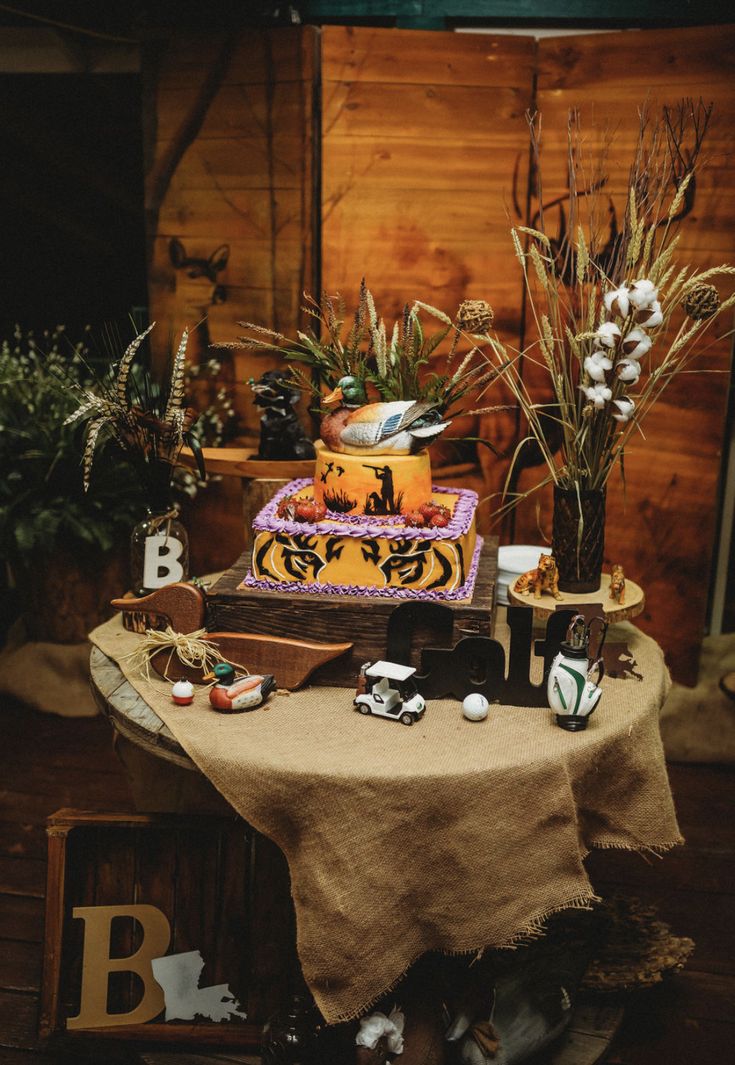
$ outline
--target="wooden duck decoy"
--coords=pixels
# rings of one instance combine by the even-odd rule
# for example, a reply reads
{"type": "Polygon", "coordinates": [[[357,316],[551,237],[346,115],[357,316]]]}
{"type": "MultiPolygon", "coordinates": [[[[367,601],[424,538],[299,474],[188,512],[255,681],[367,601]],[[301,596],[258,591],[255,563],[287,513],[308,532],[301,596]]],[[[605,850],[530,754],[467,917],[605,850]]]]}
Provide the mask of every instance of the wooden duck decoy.
{"type": "Polygon", "coordinates": [[[368,402],[364,384],[357,378],[348,375],[341,378],[336,388],[321,401],[326,408],[339,404],[336,410],[325,415],[322,420],[320,434],[325,445],[332,451],[360,455],[397,454],[415,454],[437,439],[451,422],[442,420],[440,411],[435,404],[416,401],[368,402]]]}
{"type": "Polygon", "coordinates": [[[187,582],[174,582],[141,597],[127,596],[111,600],[111,606],[123,613],[123,626],[129,631],[143,633],[148,629],[162,629],[169,625],[177,632],[186,633],[195,631],[203,627],[205,618],[205,597],[203,591],[195,585],[187,582]]]}
{"type": "MultiPolygon", "coordinates": [[[[230,663],[239,668],[253,672],[275,674],[279,687],[289,690],[295,690],[303,686],[317,668],[350,650],[353,643],[323,644],[268,635],[221,632],[208,634],[203,638],[230,663]]],[[[150,660],[152,666],[159,675],[172,682],[182,678],[197,684],[206,683],[206,670],[187,666],[180,661],[173,648],[164,647],[153,655],[150,660]]]]}
{"type": "Polygon", "coordinates": [[[210,704],[216,711],[224,713],[233,713],[253,710],[261,705],[276,686],[273,675],[269,674],[262,675],[258,674],[244,676],[236,674],[235,669],[227,663],[220,663],[213,669],[216,681],[209,693],[210,704]]]}
{"type": "MultiPolygon", "coordinates": [[[[317,668],[352,649],[352,642],[324,643],[260,634],[220,631],[206,634],[203,639],[217,649],[228,662],[252,673],[274,673],[281,688],[292,690],[302,687],[317,668]]],[[[168,624],[176,633],[187,634],[203,628],[205,619],[205,595],[194,585],[180,582],[166,586],[140,598],[128,597],[112,600],[111,605],[122,612],[149,621],[142,628],[133,630],[143,632],[148,628],[165,629],[168,624]]],[[[152,656],[151,664],[158,674],[172,682],[183,678],[199,684],[204,683],[205,671],[184,665],[179,659],[173,647],[164,647],[152,656]]]]}

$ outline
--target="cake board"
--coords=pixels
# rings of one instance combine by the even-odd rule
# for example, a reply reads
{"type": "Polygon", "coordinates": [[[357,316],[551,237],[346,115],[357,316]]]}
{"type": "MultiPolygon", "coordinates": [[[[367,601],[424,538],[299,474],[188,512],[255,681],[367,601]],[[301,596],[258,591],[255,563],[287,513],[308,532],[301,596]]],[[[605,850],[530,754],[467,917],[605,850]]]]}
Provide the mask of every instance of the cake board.
{"type": "Polygon", "coordinates": [[[246,551],[208,592],[206,626],[209,631],[247,632],[327,642],[351,640],[353,644],[351,651],[320,667],[312,676],[310,683],[354,688],[361,664],[385,658],[388,653],[389,627],[394,613],[393,632],[399,627],[404,638],[408,626],[412,631],[409,664],[419,668],[421,649],[425,646],[450,648],[466,635],[492,637],[494,629],[498,539],[486,536],[480,558],[476,581],[471,600],[424,602],[416,599],[361,595],[314,594],[305,592],[272,591],[241,586],[250,566],[250,552],[246,551]]]}

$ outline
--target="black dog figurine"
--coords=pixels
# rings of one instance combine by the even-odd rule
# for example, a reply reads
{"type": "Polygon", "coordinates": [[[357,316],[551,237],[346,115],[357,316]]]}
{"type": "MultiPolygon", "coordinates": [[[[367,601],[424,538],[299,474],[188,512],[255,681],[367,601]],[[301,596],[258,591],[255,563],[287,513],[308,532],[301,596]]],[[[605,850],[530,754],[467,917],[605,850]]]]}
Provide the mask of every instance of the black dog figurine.
{"type": "Polygon", "coordinates": [[[315,451],[294,409],[300,398],[301,394],[288,379],[287,374],[279,370],[269,370],[257,382],[251,379],[249,383],[255,395],[254,404],[262,410],[259,450],[255,458],[263,460],[294,460],[311,459],[315,457],[315,451]]]}

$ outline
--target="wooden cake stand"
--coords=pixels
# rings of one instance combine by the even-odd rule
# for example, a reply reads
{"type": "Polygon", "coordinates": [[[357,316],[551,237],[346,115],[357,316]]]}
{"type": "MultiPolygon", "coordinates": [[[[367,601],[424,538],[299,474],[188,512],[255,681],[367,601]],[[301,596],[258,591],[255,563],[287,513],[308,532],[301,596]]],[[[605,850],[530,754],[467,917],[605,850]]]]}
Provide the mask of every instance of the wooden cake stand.
{"type": "Polygon", "coordinates": [[[600,590],[590,593],[561,593],[562,599],[556,599],[548,593],[542,593],[541,599],[535,599],[532,591],[530,595],[517,595],[514,590],[515,580],[508,586],[508,598],[511,605],[533,607],[535,620],[544,620],[558,608],[581,607],[593,604],[602,604],[605,619],[610,623],[629,620],[641,614],[645,607],[645,596],[643,588],[626,577],[624,601],[623,606],[610,597],[610,574],[603,572],[600,590]]]}

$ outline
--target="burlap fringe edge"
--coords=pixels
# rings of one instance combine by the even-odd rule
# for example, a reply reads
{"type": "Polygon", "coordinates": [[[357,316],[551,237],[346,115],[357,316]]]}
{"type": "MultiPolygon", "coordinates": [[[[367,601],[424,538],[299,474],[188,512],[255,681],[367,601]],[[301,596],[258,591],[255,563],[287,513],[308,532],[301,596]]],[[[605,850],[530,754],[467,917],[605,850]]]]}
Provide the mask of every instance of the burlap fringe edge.
{"type": "MultiPolygon", "coordinates": [[[[596,903],[600,903],[602,899],[591,891],[574,896],[561,904],[530,918],[524,928],[515,933],[504,942],[459,950],[436,949],[427,953],[436,953],[451,957],[475,955],[475,960],[479,960],[487,950],[513,950],[535,939],[541,938],[545,933],[545,923],[553,916],[569,909],[591,910],[596,903]]],[[[391,993],[405,977],[412,966],[427,952],[422,950],[409,962],[401,973],[370,1000],[358,1010],[342,1013],[329,1020],[329,1024],[347,1023],[359,1019],[369,1012],[383,997],[391,993]]]]}
{"type": "Polygon", "coordinates": [[[596,841],[589,843],[583,857],[587,857],[592,850],[603,849],[616,849],[629,851],[640,855],[644,860],[649,856],[661,858],[675,847],[683,845],[686,841],[680,836],[674,840],[657,844],[635,844],[613,841],[596,841]]]}

